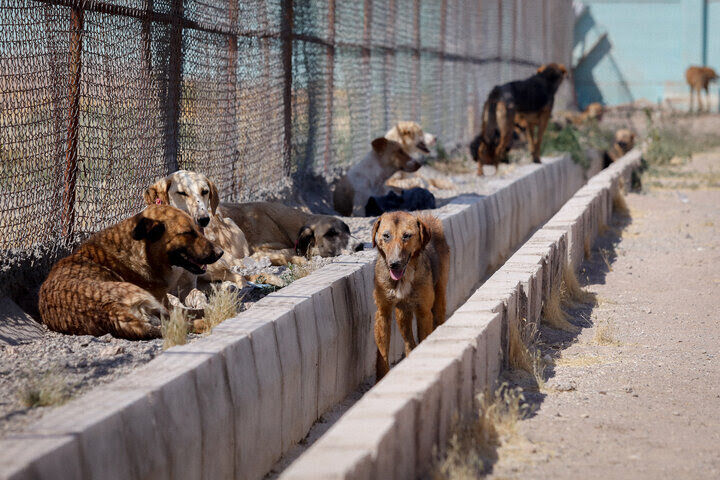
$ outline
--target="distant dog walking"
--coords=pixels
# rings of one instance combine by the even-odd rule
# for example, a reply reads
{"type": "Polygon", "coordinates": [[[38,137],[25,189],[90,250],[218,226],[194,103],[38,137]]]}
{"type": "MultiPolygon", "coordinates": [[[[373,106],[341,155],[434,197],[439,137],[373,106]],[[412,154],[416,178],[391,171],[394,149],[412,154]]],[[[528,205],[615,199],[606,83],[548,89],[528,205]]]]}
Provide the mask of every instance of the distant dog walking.
{"type": "Polygon", "coordinates": [[[709,111],[710,106],[709,89],[709,83],[719,78],[717,74],[711,67],[691,66],[685,71],[685,77],[690,89],[690,102],[689,111],[693,112],[694,97],[697,95],[698,111],[709,111]],[[707,103],[707,107],[705,110],[702,103],[702,90],[706,91],[705,92],[707,103]]]}

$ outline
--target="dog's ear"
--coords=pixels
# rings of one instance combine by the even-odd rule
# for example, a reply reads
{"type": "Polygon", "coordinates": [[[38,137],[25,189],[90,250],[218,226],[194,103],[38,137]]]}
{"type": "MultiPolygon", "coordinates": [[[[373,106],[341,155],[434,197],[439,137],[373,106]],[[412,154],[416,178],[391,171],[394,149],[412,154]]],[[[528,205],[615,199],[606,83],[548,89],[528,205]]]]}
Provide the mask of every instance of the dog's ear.
{"type": "Polygon", "coordinates": [[[297,254],[302,256],[306,256],[310,248],[315,242],[315,237],[314,232],[312,228],[308,226],[302,226],[298,234],[298,237],[295,248],[297,254]]]}
{"type": "Polygon", "coordinates": [[[568,74],[568,72],[564,64],[557,64],[557,66],[563,78],[567,76],[568,74]]]}
{"type": "Polygon", "coordinates": [[[141,240],[146,239],[151,243],[160,239],[165,231],[165,225],[161,222],[156,220],[141,216],[133,230],[132,234],[132,238],[136,240],[141,240]]]}
{"type": "Polygon", "coordinates": [[[542,65],[537,69],[536,73],[539,74],[543,72],[547,67],[547,65],[542,65]]]}
{"type": "Polygon", "coordinates": [[[209,188],[209,197],[211,212],[215,216],[217,208],[219,205],[219,197],[217,188],[213,182],[208,179],[207,181],[209,188]]]}
{"type": "Polygon", "coordinates": [[[144,199],[147,205],[158,204],[164,204],[169,205],[169,199],[168,192],[172,182],[170,178],[166,177],[159,180],[144,192],[144,199]]]}
{"type": "Polygon", "coordinates": [[[396,143],[396,142],[389,140],[384,137],[378,137],[371,142],[372,148],[378,155],[382,155],[389,146],[396,143]]]}
{"type": "Polygon", "coordinates": [[[419,218],[417,220],[417,224],[420,234],[421,250],[425,248],[430,240],[431,236],[430,230],[423,220],[419,218]]]}
{"type": "Polygon", "coordinates": [[[382,218],[378,217],[375,222],[372,229],[372,235],[371,239],[372,243],[372,247],[375,248],[377,247],[376,237],[377,231],[379,227],[381,219],[382,218]]]}

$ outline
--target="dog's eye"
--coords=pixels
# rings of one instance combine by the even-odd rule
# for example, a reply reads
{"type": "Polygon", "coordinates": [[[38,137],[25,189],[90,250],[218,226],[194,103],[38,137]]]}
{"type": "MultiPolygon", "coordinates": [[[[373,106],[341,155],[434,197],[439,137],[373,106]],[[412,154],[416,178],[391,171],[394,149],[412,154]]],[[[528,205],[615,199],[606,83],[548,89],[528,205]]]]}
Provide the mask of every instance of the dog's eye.
{"type": "Polygon", "coordinates": [[[207,190],[202,190],[201,193],[202,196],[204,196],[208,195],[209,191],[207,190]]]}
{"type": "Polygon", "coordinates": [[[410,233],[404,233],[402,237],[402,240],[405,241],[410,240],[408,239],[412,238],[412,234],[410,233]]]}
{"type": "Polygon", "coordinates": [[[325,237],[327,237],[331,238],[339,235],[339,234],[336,230],[332,229],[331,229],[326,232],[325,237]]]}
{"type": "Polygon", "coordinates": [[[188,196],[187,193],[186,193],[182,191],[177,191],[177,194],[183,196],[187,197],[188,196]]]}

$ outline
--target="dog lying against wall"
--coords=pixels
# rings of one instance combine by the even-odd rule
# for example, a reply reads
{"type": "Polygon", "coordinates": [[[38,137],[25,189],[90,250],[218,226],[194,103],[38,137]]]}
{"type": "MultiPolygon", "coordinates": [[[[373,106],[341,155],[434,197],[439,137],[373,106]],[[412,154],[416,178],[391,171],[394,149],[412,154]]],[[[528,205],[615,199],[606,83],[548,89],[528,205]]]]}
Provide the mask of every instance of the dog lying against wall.
{"type": "Polygon", "coordinates": [[[219,214],[233,221],[244,233],[252,255],[268,257],[273,265],[304,264],[307,256],[333,257],[348,251],[361,251],[364,245],[351,237],[349,226],[338,217],[306,213],[301,210],[289,207],[277,202],[230,203],[224,202],[219,205],[219,214]]]}
{"type": "Polygon", "coordinates": [[[510,146],[516,124],[525,130],[531,155],[535,163],[540,163],[540,145],[553,108],[555,94],[563,80],[567,75],[567,71],[562,64],[551,63],[540,67],[536,74],[525,80],[516,81],[497,86],[492,89],[483,107],[483,118],[481,132],[470,144],[470,152],[474,160],[478,162],[478,175],[483,175],[483,165],[492,165],[496,167],[506,156],[510,146]]]}
{"type": "Polygon", "coordinates": [[[365,216],[364,209],[370,196],[381,196],[387,193],[386,181],[397,171],[414,172],[418,170],[421,165],[413,156],[418,156],[429,151],[436,141],[433,135],[423,132],[422,128],[415,122],[399,122],[382,137],[374,139],[371,144],[372,149],[362,160],[351,167],[346,174],[337,183],[333,192],[333,205],[335,210],[343,216],[365,216]]]}
{"type": "Polygon", "coordinates": [[[390,370],[388,357],[393,309],[405,346],[405,355],[409,354],[416,344],[413,332],[413,315],[417,322],[418,342],[424,340],[431,332],[445,321],[446,309],[446,292],[449,270],[450,252],[445,237],[441,221],[433,216],[424,214],[416,216],[406,212],[385,213],[375,222],[372,232],[372,242],[379,252],[375,266],[374,287],[374,299],[377,306],[375,330],[377,349],[376,377],[378,381],[390,370]]]}
{"type": "Polygon", "coordinates": [[[694,97],[697,96],[698,111],[702,111],[705,110],[702,103],[702,90],[704,90],[707,102],[707,111],[710,107],[709,88],[709,83],[719,78],[717,74],[711,67],[697,66],[690,66],[685,73],[685,77],[690,89],[690,100],[689,111],[693,112],[694,97]]]}
{"type": "Polygon", "coordinates": [[[100,336],[109,333],[116,337],[131,339],[149,339],[161,336],[161,318],[168,314],[164,305],[167,293],[176,282],[179,271],[186,271],[193,275],[201,275],[222,256],[223,252],[203,235],[196,223],[189,215],[171,206],[150,205],[142,212],[92,236],[71,254],[54,265],[39,291],[39,308],[43,322],[52,330],[68,334],[100,336]]]}
{"type": "Polygon", "coordinates": [[[620,129],[615,132],[613,147],[604,153],[604,163],[603,168],[605,168],[615,161],[616,161],[634,148],[636,138],[635,133],[628,129],[620,129]]]}

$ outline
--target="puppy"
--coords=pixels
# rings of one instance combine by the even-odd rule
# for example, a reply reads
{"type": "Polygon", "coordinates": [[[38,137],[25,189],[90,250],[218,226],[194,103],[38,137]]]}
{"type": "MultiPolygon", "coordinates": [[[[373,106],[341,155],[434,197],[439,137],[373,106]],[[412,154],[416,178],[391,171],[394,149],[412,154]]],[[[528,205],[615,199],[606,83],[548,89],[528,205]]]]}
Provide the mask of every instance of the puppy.
{"type": "Polygon", "coordinates": [[[375,336],[377,348],[376,378],[381,379],[389,370],[388,354],[390,342],[392,312],[394,308],[397,322],[405,344],[405,355],[409,354],[416,344],[413,332],[413,314],[417,320],[418,340],[422,341],[438,326],[445,322],[446,306],[446,289],[448,278],[450,254],[440,219],[429,215],[413,215],[406,212],[385,213],[375,222],[372,232],[372,242],[379,252],[375,266],[374,289],[374,298],[377,308],[375,319],[375,336]]]}
{"type": "Polygon", "coordinates": [[[635,133],[628,129],[621,129],[616,131],[614,143],[610,150],[606,151],[604,157],[604,163],[603,168],[605,168],[634,148],[635,142],[635,133]]]}
{"type": "Polygon", "coordinates": [[[703,111],[704,109],[702,102],[702,90],[705,91],[707,102],[707,111],[710,107],[709,88],[709,83],[719,78],[717,74],[711,67],[691,66],[685,72],[686,80],[690,88],[690,102],[689,111],[693,112],[694,97],[697,95],[698,111],[703,111]]]}
{"type": "Polygon", "coordinates": [[[429,191],[420,187],[416,187],[406,190],[401,190],[400,196],[391,190],[387,195],[380,197],[370,197],[366,206],[366,215],[375,217],[387,212],[402,210],[406,211],[427,210],[436,208],[436,200],[434,195],[429,191]]]}
{"type": "Polygon", "coordinates": [[[523,126],[534,163],[540,163],[540,145],[553,108],[555,94],[568,72],[562,64],[551,63],[540,67],[536,74],[525,80],[516,81],[494,87],[490,93],[484,105],[481,133],[470,143],[470,152],[474,160],[478,162],[478,175],[483,175],[483,165],[494,165],[497,172],[497,166],[505,157],[510,147],[516,125],[523,126]]]}
{"type": "Polygon", "coordinates": [[[92,236],[69,256],[59,261],[52,269],[39,291],[39,308],[43,322],[52,330],[68,334],[100,336],[109,333],[117,337],[129,339],[147,339],[160,337],[161,318],[168,313],[163,303],[170,287],[175,281],[174,266],[196,275],[205,273],[207,265],[214,264],[224,253],[204,237],[194,220],[187,214],[173,207],[152,205],[140,213],[92,236]]]}
{"type": "Polygon", "coordinates": [[[218,215],[217,210],[219,203],[218,189],[205,175],[193,171],[179,170],[159,180],[145,191],[144,200],[148,205],[159,204],[169,205],[188,213],[196,222],[208,239],[219,246],[226,253],[219,261],[209,266],[206,272],[199,276],[185,274],[179,276],[177,285],[171,291],[183,300],[188,292],[195,288],[198,278],[207,281],[232,281],[242,288],[246,283],[245,277],[233,272],[234,267],[243,267],[241,259],[250,254],[248,243],[243,232],[231,219],[218,215]]]}
{"type": "Polygon", "coordinates": [[[423,132],[420,126],[414,122],[399,122],[382,137],[374,139],[371,144],[373,150],[367,154],[364,159],[351,167],[346,174],[338,182],[333,193],[333,202],[335,210],[343,216],[365,216],[364,208],[370,196],[381,196],[388,192],[385,183],[396,171],[415,172],[422,166],[413,156],[418,156],[424,153],[429,153],[429,149],[436,141],[434,136],[423,132]]]}
{"type": "Polygon", "coordinates": [[[305,257],[318,255],[324,257],[336,256],[348,250],[353,251],[362,250],[363,244],[351,238],[350,230],[347,224],[338,218],[332,216],[311,214],[274,202],[224,203],[218,207],[219,216],[232,220],[245,233],[251,255],[268,257],[273,265],[302,264],[306,263],[305,257]]]}

